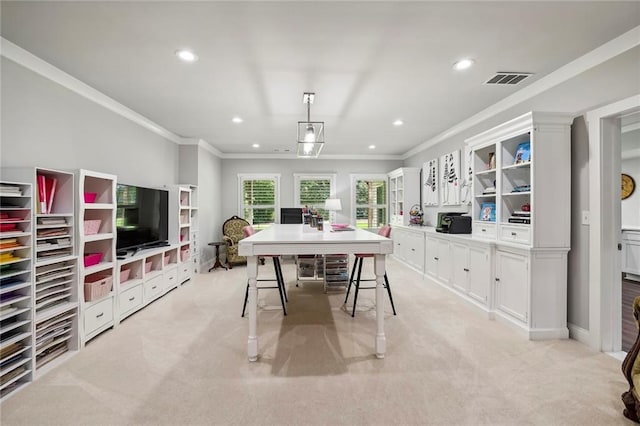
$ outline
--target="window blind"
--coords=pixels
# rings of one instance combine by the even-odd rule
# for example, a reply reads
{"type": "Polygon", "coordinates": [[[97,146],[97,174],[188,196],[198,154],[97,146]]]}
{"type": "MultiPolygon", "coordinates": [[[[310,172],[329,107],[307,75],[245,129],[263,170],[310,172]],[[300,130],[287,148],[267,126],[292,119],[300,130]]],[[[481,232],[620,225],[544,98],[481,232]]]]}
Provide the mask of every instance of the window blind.
{"type": "Polygon", "coordinates": [[[387,180],[374,180],[358,179],[356,182],[355,200],[356,208],[356,226],[360,228],[378,228],[388,223],[387,214],[387,180]]]}

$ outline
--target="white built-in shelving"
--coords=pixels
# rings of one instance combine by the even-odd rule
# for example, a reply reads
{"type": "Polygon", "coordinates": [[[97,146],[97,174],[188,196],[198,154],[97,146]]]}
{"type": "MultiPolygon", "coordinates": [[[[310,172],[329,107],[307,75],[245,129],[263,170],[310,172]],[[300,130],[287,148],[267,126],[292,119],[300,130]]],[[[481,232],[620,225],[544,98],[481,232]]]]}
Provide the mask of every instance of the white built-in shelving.
{"type": "Polygon", "coordinates": [[[32,267],[33,257],[33,238],[32,215],[33,198],[32,184],[0,181],[0,401],[4,400],[33,380],[34,363],[33,344],[33,323],[34,319],[32,267]]]}
{"type": "Polygon", "coordinates": [[[114,326],[116,308],[115,301],[114,281],[116,262],[116,176],[82,169],[78,171],[78,234],[79,276],[80,309],[82,321],[81,341],[82,345],[105,330],[114,326]]]}
{"type": "Polygon", "coordinates": [[[388,173],[389,183],[389,223],[393,225],[408,225],[410,220],[409,210],[415,205],[420,205],[420,168],[415,168],[406,167],[394,170],[388,173]]]}
{"type": "Polygon", "coordinates": [[[193,251],[193,244],[192,237],[194,236],[192,222],[192,190],[190,186],[184,185],[178,185],[170,189],[169,214],[169,227],[170,243],[178,245],[179,251],[178,274],[178,279],[179,283],[183,283],[191,278],[193,271],[193,266],[191,258],[193,251]]]}

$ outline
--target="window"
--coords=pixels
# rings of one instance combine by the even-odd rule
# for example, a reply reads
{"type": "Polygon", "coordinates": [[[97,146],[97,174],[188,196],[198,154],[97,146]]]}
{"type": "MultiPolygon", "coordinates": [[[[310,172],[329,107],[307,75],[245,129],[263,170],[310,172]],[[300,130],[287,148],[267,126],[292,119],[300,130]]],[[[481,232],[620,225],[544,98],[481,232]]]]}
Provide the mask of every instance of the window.
{"type": "Polygon", "coordinates": [[[249,222],[257,231],[265,228],[271,224],[276,223],[279,209],[279,184],[280,174],[247,175],[239,174],[238,176],[240,200],[239,201],[239,215],[249,222]]]}
{"type": "Polygon", "coordinates": [[[294,174],[295,186],[295,199],[298,207],[307,208],[312,208],[317,211],[320,216],[325,220],[332,220],[335,218],[330,218],[330,212],[323,209],[326,198],[331,198],[335,193],[335,175],[331,174],[316,175],[294,174]]]}
{"type": "Polygon", "coordinates": [[[379,228],[388,223],[387,212],[387,175],[352,175],[351,179],[352,197],[352,204],[354,208],[352,211],[352,218],[357,228],[374,229],[379,228]]]}

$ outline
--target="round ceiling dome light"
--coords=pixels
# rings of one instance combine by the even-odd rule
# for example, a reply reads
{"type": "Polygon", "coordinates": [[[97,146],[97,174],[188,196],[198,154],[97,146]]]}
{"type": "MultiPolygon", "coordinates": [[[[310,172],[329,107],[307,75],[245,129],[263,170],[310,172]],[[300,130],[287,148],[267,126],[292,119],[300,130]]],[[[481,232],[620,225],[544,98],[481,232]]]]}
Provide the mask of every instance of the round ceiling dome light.
{"type": "Polygon", "coordinates": [[[175,52],[176,56],[182,60],[182,61],[189,62],[194,62],[198,60],[198,56],[193,53],[192,51],[185,49],[180,49],[175,52]]]}
{"type": "Polygon", "coordinates": [[[454,63],[453,68],[455,70],[464,70],[469,68],[473,65],[475,61],[472,59],[468,58],[464,58],[454,63]]]}
{"type": "Polygon", "coordinates": [[[395,126],[402,126],[404,124],[403,120],[399,119],[398,119],[393,122],[394,127],[395,126]]]}
{"type": "Polygon", "coordinates": [[[374,145],[370,145],[367,147],[371,150],[375,149],[377,147],[374,145]]]}
{"type": "Polygon", "coordinates": [[[261,146],[257,143],[255,143],[251,145],[253,146],[251,147],[255,148],[259,148],[261,146]]]}

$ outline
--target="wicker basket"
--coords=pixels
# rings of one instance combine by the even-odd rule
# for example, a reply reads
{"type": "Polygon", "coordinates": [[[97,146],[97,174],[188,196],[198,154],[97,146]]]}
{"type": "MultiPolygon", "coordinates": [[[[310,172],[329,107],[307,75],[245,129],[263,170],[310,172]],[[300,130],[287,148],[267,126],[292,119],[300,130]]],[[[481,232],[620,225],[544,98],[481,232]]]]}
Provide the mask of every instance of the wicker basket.
{"type": "Polygon", "coordinates": [[[112,288],[113,278],[112,276],[95,276],[91,277],[86,277],[84,285],[84,291],[85,301],[88,302],[98,300],[104,297],[109,294],[112,288]]]}

